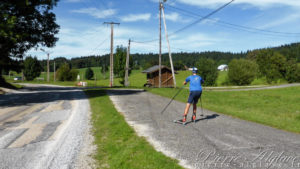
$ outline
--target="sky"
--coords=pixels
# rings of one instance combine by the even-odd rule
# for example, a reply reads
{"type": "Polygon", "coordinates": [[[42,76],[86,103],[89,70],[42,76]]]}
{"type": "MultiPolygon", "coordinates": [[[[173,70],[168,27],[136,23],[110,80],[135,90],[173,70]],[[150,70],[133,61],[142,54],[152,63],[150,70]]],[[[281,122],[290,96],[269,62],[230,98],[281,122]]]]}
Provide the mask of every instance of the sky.
{"type": "MultiPolygon", "coordinates": [[[[230,1],[231,0],[167,0],[164,4],[164,9],[167,31],[169,38],[171,52],[197,52],[208,51],[239,52],[261,48],[278,46],[300,41],[300,0],[236,0],[221,10],[204,20],[200,20],[202,17],[207,15],[230,1]],[[192,25],[179,32],[173,33],[188,25],[192,25]]],[[[131,48],[131,53],[158,53],[159,49],[159,44],[158,39],[159,35],[158,0],[60,0],[57,5],[53,10],[56,15],[57,22],[60,26],[60,30],[57,36],[59,40],[54,48],[44,48],[46,51],[51,53],[51,58],[60,57],[72,58],[77,57],[93,55],[102,55],[110,53],[110,36],[111,32],[110,25],[103,24],[106,22],[113,22],[120,23],[120,25],[114,25],[114,49],[118,46],[128,47],[128,39],[132,39],[131,48]]],[[[43,51],[31,49],[26,55],[36,56],[40,59],[45,59],[46,55],[43,51]]],[[[167,43],[165,36],[164,25],[162,20],[162,52],[168,52],[167,43]]]]}

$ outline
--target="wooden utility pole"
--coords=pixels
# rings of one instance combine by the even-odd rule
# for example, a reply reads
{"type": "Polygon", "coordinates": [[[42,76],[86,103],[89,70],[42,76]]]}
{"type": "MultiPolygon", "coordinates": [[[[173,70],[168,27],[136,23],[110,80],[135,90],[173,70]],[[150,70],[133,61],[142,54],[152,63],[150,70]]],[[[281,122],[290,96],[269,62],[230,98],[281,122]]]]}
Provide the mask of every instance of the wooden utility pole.
{"type": "Polygon", "coordinates": [[[174,70],[173,64],[171,51],[168,37],[166,22],[165,18],[164,9],[163,5],[162,4],[161,10],[162,10],[164,25],[165,30],[165,34],[168,46],[169,57],[172,71],[173,80],[174,84],[174,88],[176,88],[176,82],[174,70]]]}
{"type": "Polygon", "coordinates": [[[51,81],[50,80],[50,69],[49,65],[50,61],[49,60],[50,56],[50,52],[45,51],[44,49],[39,49],[42,51],[47,54],[47,82],[51,81]]]}
{"type": "Polygon", "coordinates": [[[54,62],[54,70],[53,68],[54,72],[54,83],[56,80],[56,71],[55,60],[54,62]]]}
{"type": "Polygon", "coordinates": [[[114,74],[113,69],[113,60],[114,62],[113,57],[113,28],[115,27],[113,27],[115,24],[118,25],[121,23],[109,22],[104,22],[104,24],[110,24],[111,26],[111,47],[110,62],[110,87],[114,86],[113,85],[113,78],[114,74]]]}
{"type": "Polygon", "coordinates": [[[96,74],[96,70],[94,76],[95,82],[95,86],[97,86],[97,81],[96,74]]]}
{"type": "Polygon", "coordinates": [[[128,76],[129,72],[129,66],[130,52],[130,44],[131,40],[129,38],[127,53],[126,61],[125,74],[125,85],[126,87],[129,86],[128,76]]]}
{"type": "Polygon", "coordinates": [[[49,55],[51,54],[47,53],[47,82],[51,81],[50,80],[49,71],[50,73],[50,65],[49,67],[50,63],[49,58],[50,56],[49,55]]]}
{"type": "Polygon", "coordinates": [[[163,5],[161,1],[159,1],[159,88],[161,88],[161,57],[162,49],[161,44],[162,46],[161,39],[161,13],[162,5],[163,5]]]}

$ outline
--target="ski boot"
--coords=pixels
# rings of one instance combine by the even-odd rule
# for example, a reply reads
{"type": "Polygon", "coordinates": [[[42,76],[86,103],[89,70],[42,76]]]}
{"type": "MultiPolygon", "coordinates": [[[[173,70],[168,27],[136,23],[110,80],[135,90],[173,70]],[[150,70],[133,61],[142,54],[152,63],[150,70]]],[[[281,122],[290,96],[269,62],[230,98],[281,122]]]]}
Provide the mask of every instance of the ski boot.
{"type": "Polygon", "coordinates": [[[191,121],[195,123],[196,121],[196,114],[194,112],[191,118],[191,121]]]}

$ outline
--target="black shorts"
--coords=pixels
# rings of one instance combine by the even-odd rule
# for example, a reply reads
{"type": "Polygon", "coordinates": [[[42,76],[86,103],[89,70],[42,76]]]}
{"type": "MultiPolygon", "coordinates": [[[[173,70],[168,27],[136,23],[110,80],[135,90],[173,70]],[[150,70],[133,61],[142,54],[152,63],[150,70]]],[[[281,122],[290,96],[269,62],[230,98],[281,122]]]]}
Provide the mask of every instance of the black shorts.
{"type": "Polygon", "coordinates": [[[198,101],[201,96],[202,92],[203,91],[190,91],[190,94],[188,99],[188,103],[192,104],[193,102],[193,104],[197,104],[198,101]]]}

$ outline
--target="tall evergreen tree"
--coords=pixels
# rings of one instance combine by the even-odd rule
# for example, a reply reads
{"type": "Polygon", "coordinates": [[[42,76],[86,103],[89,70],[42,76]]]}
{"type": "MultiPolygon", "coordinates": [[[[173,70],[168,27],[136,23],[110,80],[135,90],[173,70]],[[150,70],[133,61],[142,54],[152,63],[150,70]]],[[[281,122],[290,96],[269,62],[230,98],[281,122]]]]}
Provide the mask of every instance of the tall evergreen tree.
{"type": "Polygon", "coordinates": [[[91,80],[93,78],[94,74],[93,70],[89,67],[88,67],[85,72],[85,78],[89,80],[91,80]]]}
{"type": "Polygon", "coordinates": [[[26,79],[26,80],[31,81],[35,79],[35,78],[40,76],[41,70],[41,66],[39,62],[35,56],[35,58],[29,57],[27,57],[24,62],[24,75],[26,79]]]}
{"type": "Polygon", "coordinates": [[[121,78],[120,83],[123,84],[124,84],[125,72],[126,56],[127,52],[126,48],[122,47],[123,46],[118,46],[116,50],[116,52],[114,60],[114,73],[116,76],[121,78]]]}

